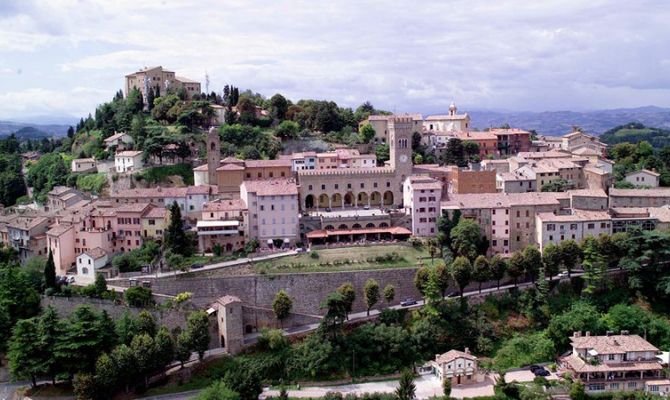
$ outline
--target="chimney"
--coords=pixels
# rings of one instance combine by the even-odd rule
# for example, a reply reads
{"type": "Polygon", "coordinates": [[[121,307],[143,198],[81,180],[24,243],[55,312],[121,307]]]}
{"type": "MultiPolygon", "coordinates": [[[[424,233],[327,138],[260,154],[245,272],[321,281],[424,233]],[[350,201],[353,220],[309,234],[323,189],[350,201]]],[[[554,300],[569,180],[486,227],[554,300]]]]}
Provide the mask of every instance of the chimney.
{"type": "Polygon", "coordinates": [[[464,351],[466,354],[470,354],[470,351],[468,347],[465,347],[464,351]]]}
{"type": "Polygon", "coordinates": [[[590,331],[586,331],[585,334],[586,337],[589,337],[590,335],[590,331]]]}

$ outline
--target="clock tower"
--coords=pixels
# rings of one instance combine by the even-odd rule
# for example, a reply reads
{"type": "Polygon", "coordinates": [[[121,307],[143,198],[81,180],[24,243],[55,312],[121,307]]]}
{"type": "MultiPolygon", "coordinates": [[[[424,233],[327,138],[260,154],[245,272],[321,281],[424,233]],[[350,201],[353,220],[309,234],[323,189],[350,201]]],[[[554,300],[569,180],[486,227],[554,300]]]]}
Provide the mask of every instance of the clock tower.
{"type": "Polygon", "coordinates": [[[403,117],[395,116],[389,118],[388,123],[389,150],[390,156],[390,164],[395,170],[396,176],[401,176],[401,183],[407,176],[411,175],[412,169],[412,147],[413,121],[411,117],[403,117]]]}

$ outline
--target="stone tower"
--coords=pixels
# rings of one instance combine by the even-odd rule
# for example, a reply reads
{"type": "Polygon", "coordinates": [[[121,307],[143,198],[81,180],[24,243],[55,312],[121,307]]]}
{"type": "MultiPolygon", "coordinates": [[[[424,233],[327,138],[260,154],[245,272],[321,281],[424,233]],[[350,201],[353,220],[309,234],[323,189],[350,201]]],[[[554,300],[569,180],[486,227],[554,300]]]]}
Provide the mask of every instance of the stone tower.
{"type": "Polygon", "coordinates": [[[244,346],[243,325],[243,316],[242,303],[240,299],[234,296],[227,295],[217,299],[217,316],[220,340],[220,346],[229,354],[233,355],[241,352],[244,346]]]}
{"type": "Polygon", "coordinates": [[[220,165],[221,154],[220,151],[220,137],[217,129],[211,126],[208,132],[206,145],[207,145],[208,185],[217,185],[218,180],[216,170],[220,165]]]}
{"type": "Polygon", "coordinates": [[[396,176],[401,176],[401,183],[407,176],[411,175],[412,169],[412,145],[413,121],[411,117],[403,117],[398,116],[388,119],[389,148],[390,156],[390,165],[396,170],[396,176]]]}

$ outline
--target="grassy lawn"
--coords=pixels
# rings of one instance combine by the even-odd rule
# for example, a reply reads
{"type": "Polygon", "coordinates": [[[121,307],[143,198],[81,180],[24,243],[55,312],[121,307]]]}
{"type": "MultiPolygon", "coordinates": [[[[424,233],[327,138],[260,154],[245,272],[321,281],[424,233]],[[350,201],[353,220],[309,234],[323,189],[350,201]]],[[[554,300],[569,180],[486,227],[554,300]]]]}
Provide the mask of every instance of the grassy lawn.
{"type": "Polygon", "coordinates": [[[149,389],[143,396],[155,396],[188,391],[205,388],[215,381],[222,378],[232,365],[232,358],[225,356],[222,358],[218,358],[205,362],[203,365],[195,367],[190,379],[185,382],[176,382],[172,381],[164,385],[149,389]]]}
{"type": "Polygon", "coordinates": [[[186,164],[177,164],[175,165],[167,165],[152,167],[140,172],[136,174],[136,178],[141,179],[154,184],[167,182],[169,176],[181,176],[185,185],[194,185],[192,167],[186,164]]]}
{"type": "MultiPolygon", "coordinates": [[[[257,273],[314,272],[320,272],[358,270],[415,267],[422,261],[426,265],[431,265],[430,256],[426,248],[416,249],[410,246],[394,245],[362,247],[359,246],[316,250],[311,253],[307,253],[259,262],[254,264],[255,269],[257,273]],[[317,258],[313,257],[313,253],[318,254],[317,258]]],[[[443,261],[437,258],[434,261],[436,265],[443,261]]]]}

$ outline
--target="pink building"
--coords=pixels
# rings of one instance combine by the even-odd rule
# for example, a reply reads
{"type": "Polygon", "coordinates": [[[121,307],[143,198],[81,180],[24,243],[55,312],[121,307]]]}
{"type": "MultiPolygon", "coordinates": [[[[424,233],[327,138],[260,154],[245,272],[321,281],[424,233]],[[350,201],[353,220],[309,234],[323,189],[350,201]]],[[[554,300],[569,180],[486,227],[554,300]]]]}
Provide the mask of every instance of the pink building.
{"type": "Polygon", "coordinates": [[[295,181],[291,179],[275,179],[263,181],[244,181],[241,186],[241,198],[248,208],[248,237],[257,239],[262,247],[268,247],[287,246],[295,244],[299,240],[298,218],[299,214],[298,203],[298,190],[295,181]]]}
{"type": "Polygon", "coordinates": [[[215,246],[219,244],[224,252],[228,253],[242,249],[245,244],[245,232],[247,225],[247,218],[248,216],[246,204],[240,199],[234,199],[228,200],[220,199],[207,203],[203,206],[202,217],[197,223],[197,229],[199,249],[200,253],[208,253],[212,252],[215,246]]]}

